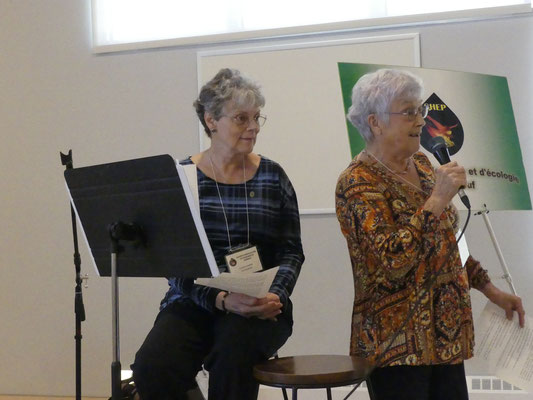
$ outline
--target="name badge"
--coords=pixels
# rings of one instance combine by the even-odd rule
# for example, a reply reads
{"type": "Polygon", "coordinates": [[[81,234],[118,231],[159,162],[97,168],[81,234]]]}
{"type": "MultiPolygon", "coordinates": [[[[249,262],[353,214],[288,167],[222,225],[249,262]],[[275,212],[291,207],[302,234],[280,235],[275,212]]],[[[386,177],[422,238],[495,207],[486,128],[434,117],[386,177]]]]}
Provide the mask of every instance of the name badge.
{"type": "Polygon", "coordinates": [[[226,263],[231,273],[250,273],[257,272],[262,270],[262,266],[256,246],[250,246],[243,249],[239,249],[230,253],[225,256],[226,263]]]}

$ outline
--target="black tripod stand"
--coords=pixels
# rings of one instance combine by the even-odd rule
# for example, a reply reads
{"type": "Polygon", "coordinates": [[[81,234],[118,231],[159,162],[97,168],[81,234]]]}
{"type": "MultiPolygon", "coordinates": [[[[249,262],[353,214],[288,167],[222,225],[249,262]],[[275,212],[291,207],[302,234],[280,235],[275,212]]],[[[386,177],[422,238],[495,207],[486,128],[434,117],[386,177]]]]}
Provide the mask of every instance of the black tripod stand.
{"type": "MultiPolygon", "coordinates": [[[[74,209],[71,204],[71,214],[74,250],[75,280],[75,298],[74,302],[75,320],[75,354],[76,386],[76,400],[81,400],[81,341],[82,337],[81,330],[81,322],[85,320],[85,312],[82,294],[82,283],[85,278],[81,278],[81,259],[78,248],[76,217],[74,209]]],[[[70,149],[67,155],[60,152],[61,162],[67,169],[73,169],[72,152],[70,149]]]]}

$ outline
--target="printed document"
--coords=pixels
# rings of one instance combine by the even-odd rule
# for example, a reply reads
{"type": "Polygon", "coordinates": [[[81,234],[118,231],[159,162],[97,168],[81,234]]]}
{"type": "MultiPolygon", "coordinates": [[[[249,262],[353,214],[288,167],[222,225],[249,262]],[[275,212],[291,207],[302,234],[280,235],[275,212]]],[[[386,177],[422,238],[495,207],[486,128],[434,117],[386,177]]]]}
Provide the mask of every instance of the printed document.
{"type": "Polygon", "coordinates": [[[526,316],[525,327],[520,329],[516,314],[512,321],[507,320],[503,310],[489,301],[485,307],[475,327],[476,341],[475,356],[486,361],[491,373],[529,393],[533,393],[533,319],[526,316]]]}
{"type": "Polygon", "coordinates": [[[275,277],[279,267],[276,267],[259,272],[251,273],[221,273],[218,277],[212,278],[199,278],[195,280],[196,284],[212,287],[231,292],[241,293],[258,298],[262,298],[266,296],[275,277]]]}

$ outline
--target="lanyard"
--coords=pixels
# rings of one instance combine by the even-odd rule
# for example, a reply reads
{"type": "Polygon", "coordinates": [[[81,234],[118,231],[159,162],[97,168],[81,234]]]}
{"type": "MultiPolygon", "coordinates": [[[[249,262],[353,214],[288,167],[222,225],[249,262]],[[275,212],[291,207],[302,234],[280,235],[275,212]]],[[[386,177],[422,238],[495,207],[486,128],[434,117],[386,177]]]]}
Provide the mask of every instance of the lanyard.
{"type": "MultiPolygon", "coordinates": [[[[209,155],[209,159],[219,198],[222,210],[226,225],[228,240],[230,251],[232,250],[232,246],[231,241],[228,221],[224,206],[219,188],[219,187],[214,167],[210,153],[209,155]]],[[[243,154],[243,175],[245,191],[246,217],[247,215],[247,245],[251,244],[250,243],[249,217],[248,200],[248,196],[246,178],[245,159],[243,154]]]]}

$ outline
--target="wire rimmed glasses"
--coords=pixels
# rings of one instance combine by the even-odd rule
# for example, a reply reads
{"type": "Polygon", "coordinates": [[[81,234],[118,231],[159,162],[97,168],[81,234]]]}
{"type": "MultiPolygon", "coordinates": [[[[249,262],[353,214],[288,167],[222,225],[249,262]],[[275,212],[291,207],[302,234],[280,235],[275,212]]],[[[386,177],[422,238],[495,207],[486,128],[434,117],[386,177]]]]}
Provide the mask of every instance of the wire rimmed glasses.
{"type": "Polygon", "coordinates": [[[411,108],[401,112],[385,112],[388,114],[393,114],[402,115],[408,118],[409,121],[414,121],[419,114],[423,119],[427,117],[429,111],[429,107],[428,104],[423,104],[417,108],[411,108]]]}
{"type": "Polygon", "coordinates": [[[262,127],[265,123],[267,118],[263,115],[259,114],[256,115],[252,118],[250,118],[248,114],[242,113],[243,114],[238,114],[233,116],[231,115],[227,115],[223,114],[223,116],[225,116],[231,119],[236,125],[240,127],[244,127],[244,126],[248,127],[252,120],[259,126],[262,127]]]}

